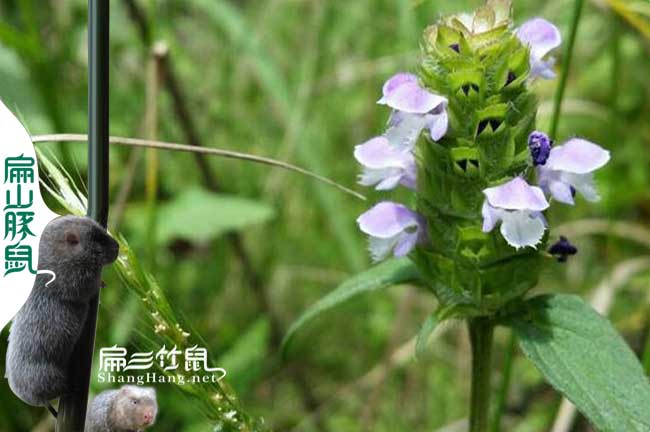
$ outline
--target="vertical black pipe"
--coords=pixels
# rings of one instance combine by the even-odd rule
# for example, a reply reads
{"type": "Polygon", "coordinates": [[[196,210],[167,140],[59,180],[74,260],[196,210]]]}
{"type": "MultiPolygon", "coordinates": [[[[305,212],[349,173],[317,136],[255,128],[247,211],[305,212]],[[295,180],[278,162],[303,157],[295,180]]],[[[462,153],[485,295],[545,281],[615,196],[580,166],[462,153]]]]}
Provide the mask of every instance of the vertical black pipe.
{"type": "MultiPolygon", "coordinates": [[[[88,35],[89,81],[88,91],[89,129],[88,158],[88,216],[106,227],[108,212],[108,197],[109,121],[108,117],[109,93],[109,0],[88,0],[88,35]]],[[[57,423],[57,432],[79,432],[84,430],[95,336],[98,302],[98,297],[91,300],[87,320],[79,342],[75,348],[70,371],[70,387],[72,391],[60,399],[57,423]]]]}
{"type": "Polygon", "coordinates": [[[87,215],[105,227],[107,222],[108,210],[108,170],[109,148],[109,0],[89,0],[89,136],[88,159],[88,210],[87,215]]]}

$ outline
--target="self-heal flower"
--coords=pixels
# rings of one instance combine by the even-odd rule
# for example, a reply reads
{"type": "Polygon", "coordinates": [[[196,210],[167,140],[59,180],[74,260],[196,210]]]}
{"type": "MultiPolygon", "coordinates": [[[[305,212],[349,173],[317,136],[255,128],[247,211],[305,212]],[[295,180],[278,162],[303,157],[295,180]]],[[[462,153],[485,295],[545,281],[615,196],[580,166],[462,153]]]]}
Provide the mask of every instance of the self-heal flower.
{"type": "Polygon", "coordinates": [[[428,128],[431,138],[435,141],[439,140],[446,134],[448,126],[448,118],[446,110],[447,102],[446,98],[435,94],[420,86],[416,75],[405,73],[398,73],[389,79],[383,86],[383,95],[377,103],[388,106],[394,110],[389,122],[389,128],[385,135],[393,145],[401,149],[412,150],[422,130],[428,128]]]}
{"type": "Polygon", "coordinates": [[[363,165],[364,170],[359,179],[359,183],[366,186],[376,185],[376,190],[386,190],[395,188],[399,183],[411,189],[415,189],[416,179],[416,169],[415,160],[413,154],[410,150],[401,150],[391,145],[388,139],[384,136],[379,136],[355,147],[354,155],[358,162],[363,165]]]}
{"type": "Polygon", "coordinates": [[[597,201],[599,197],[593,181],[593,172],[606,164],[610,158],[610,153],[599,146],[586,140],[574,137],[563,144],[552,149],[545,164],[538,167],[538,179],[540,187],[547,193],[551,194],[555,200],[568,204],[574,204],[574,196],[577,191],[588,201],[597,201]]]}
{"type": "Polygon", "coordinates": [[[530,47],[530,77],[535,78],[539,77],[547,79],[551,79],[555,78],[555,73],[552,68],[555,62],[554,58],[550,58],[546,60],[543,59],[550,51],[558,47],[561,43],[561,35],[557,27],[548,21],[541,18],[534,18],[524,23],[516,32],[516,35],[522,43],[530,47]]]}
{"type": "Polygon", "coordinates": [[[482,210],[484,232],[490,232],[501,221],[500,232],[508,243],[518,249],[522,247],[530,246],[535,247],[542,239],[546,226],[545,220],[541,212],[550,206],[543,193],[539,187],[531,186],[519,176],[502,185],[482,190],[486,198],[482,210]]]}
{"type": "Polygon", "coordinates": [[[385,201],[379,203],[361,215],[357,220],[360,229],[369,236],[369,247],[373,261],[379,261],[384,259],[392,252],[395,257],[406,256],[419,243],[425,240],[425,223],[421,215],[400,204],[385,201]]]}

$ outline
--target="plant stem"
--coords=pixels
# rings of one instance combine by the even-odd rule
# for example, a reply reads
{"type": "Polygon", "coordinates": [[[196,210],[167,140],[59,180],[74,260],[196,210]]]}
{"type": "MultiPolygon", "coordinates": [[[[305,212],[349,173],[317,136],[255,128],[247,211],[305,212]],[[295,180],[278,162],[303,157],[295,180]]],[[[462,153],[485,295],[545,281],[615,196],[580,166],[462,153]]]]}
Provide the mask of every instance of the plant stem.
{"type": "Polygon", "coordinates": [[[470,408],[470,427],[469,432],[487,432],[488,422],[490,402],[491,355],[493,340],[493,332],[494,326],[489,318],[476,318],[470,320],[468,324],[472,351],[471,403],[470,408]]]}
{"type": "Polygon", "coordinates": [[[514,333],[511,333],[507,349],[504,360],[501,383],[497,395],[496,406],[491,424],[491,432],[500,432],[501,428],[501,419],[506,407],[510,384],[514,355],[516,348],[516,337],[514,333]]]}
{"type": "Polygon", "coordinates": [[[574,44],[584,2],[584,0],[575,0],[574,5],[572,19],[565,51],[564,56],[564,62],[554,100],[554,106],[550,129],[550,134],[551,138],[556,139],[556,135],[560,116],[562,102],[572,59],[574,44]]]}
{"type": "MultiPolygon", "coordinates": [[[[298,173],[334,187],[363,201],[367,200],[366,196],[342,185],[326,177],[319,175],[314,172],[289,163],[267,157],[246,153],[229,150],[220,149],[212,147],[208,148],[194,145],[183,144],[161,141],[157,141],[135,138],[110,136],[109,139],[109,144],[139,147],[152,148],[217,156],[226,158],[242,160],[265,165],[277,167],[298,173]]],[[[83,134],[49,134],[47,135],[33,135],[31,138],[33,143],[52,142],[84,142],[88,140],[88,136],[83,134]]]]}

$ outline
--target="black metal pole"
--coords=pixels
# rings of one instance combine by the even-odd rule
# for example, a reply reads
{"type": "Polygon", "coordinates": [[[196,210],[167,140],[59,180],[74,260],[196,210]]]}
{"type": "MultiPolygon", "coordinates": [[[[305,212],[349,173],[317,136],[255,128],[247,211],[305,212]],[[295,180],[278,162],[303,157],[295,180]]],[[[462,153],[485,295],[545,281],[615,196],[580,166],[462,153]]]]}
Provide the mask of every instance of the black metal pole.
{"type": "MultiPolygon", "coordinates": [[[[105,227],[108,215],[108,197],[109,121],[108,117],[109,97],[109,0],[88,0],[88,48],[89,70],[88,100],[89,120],[88,165],[88,208],[87,215],[105,227]]],[[[63,396],[60,401],[56,432],[80,432],[84,430],[95,337],[98,303],[99,297],[91,300],[87,320],[80,339],[74,351],[70,372],[70,394],[63,396]]]]}

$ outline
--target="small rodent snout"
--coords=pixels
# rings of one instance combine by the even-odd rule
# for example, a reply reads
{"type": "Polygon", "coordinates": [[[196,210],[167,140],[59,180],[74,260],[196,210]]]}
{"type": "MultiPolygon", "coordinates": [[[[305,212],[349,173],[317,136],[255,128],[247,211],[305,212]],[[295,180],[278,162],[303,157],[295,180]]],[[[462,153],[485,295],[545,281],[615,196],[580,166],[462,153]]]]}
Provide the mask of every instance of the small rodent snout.
{"type": "Polygon", "coordinates": [[[119,253],[119,246],[118,242],[105,232],[105,237],[103,241],[102,240],[104,251],[104,256],[105,264],[109,264],[114,262],[117,258],[119,253]]]}
{"type": "Polygon", "coordinates": [[[148,425],[152,423],[154,418],[154,414],[153,410],[148,410],[143,413],[143,419],[144,423],[148,425]]]}

